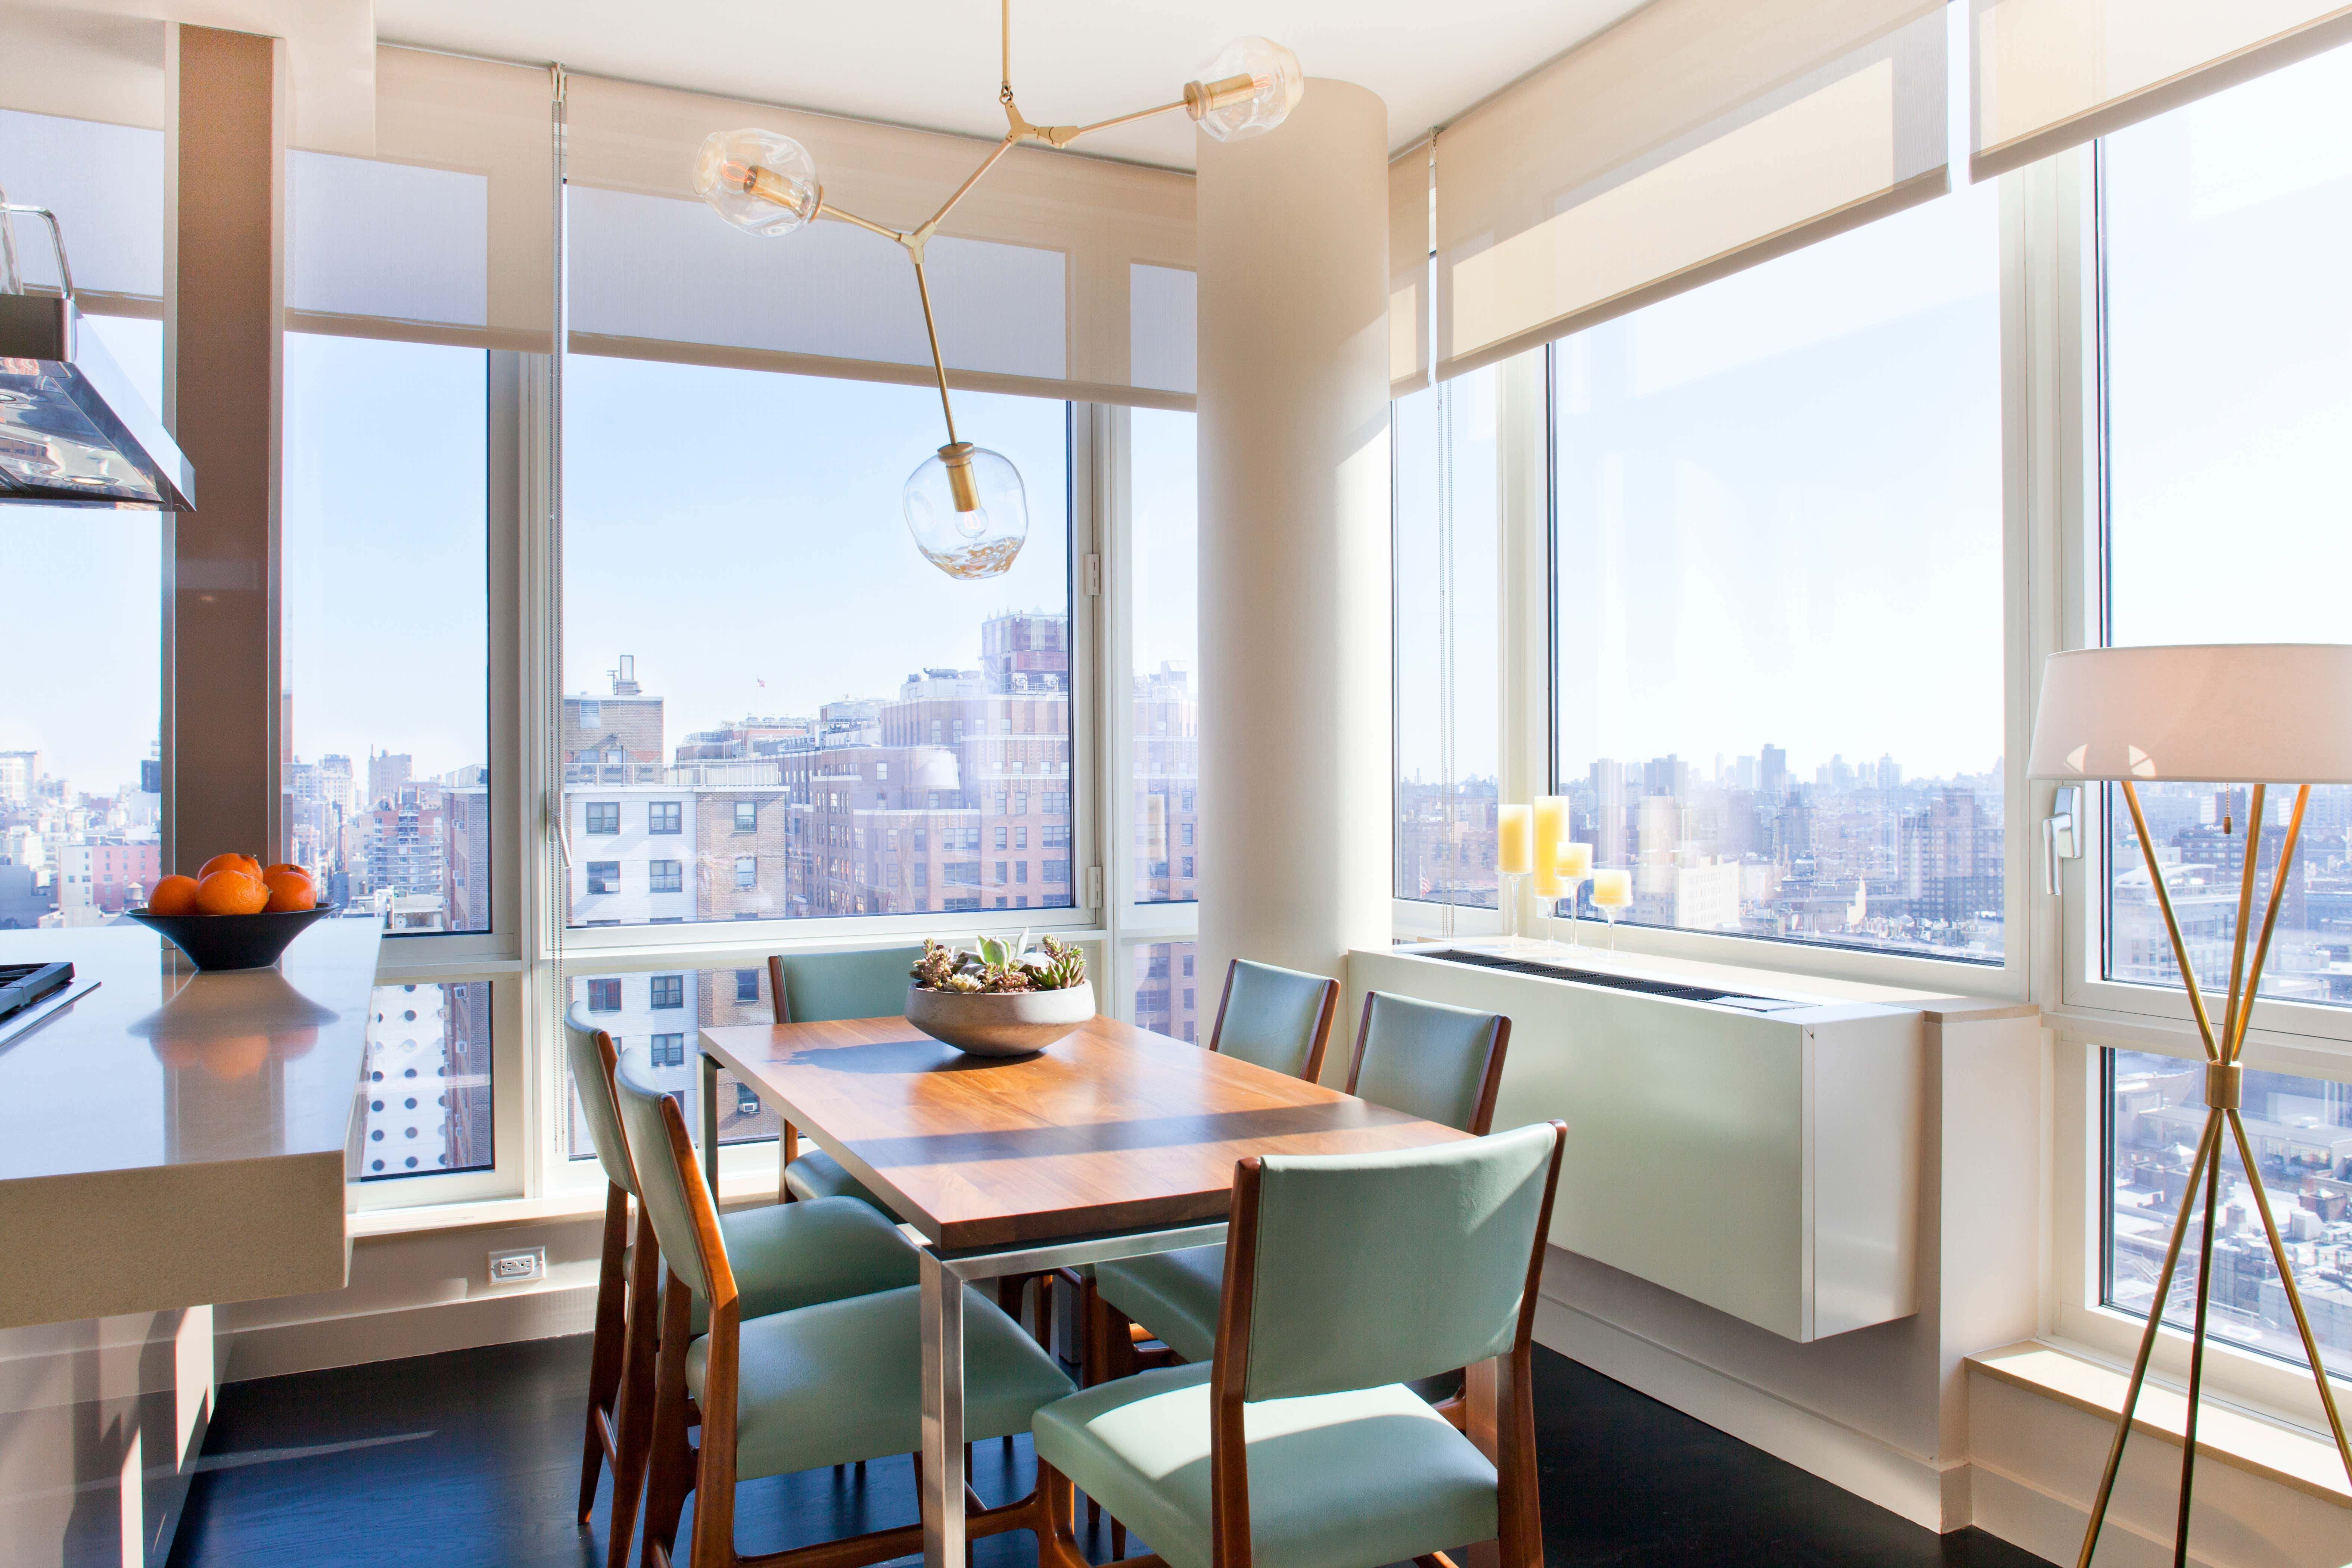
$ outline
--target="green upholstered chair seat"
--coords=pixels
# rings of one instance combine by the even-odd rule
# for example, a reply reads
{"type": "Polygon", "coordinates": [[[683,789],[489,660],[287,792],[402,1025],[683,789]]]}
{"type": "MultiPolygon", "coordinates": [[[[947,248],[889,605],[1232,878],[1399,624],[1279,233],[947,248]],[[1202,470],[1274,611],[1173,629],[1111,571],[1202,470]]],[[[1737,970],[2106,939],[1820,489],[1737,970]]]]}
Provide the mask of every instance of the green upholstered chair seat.
{"type": "Polygon", "coordinates": [[[1102,1298],[1156,1337],[1186,1362],[1206,1363],[1213,1355],[1223,1283],[1224,1247],[1219,1244],[1116,1260],[1096,1266],[1096,1288],[1102,1298]]]}
{"type": "MultiPolygon", "coordinates": [[[[738,1391],[738,1479],[745,1479],[917,1451],[920,1447],[921,1371],[919,1289],[911,1287],[741,1321],[738,1391]]],[[[1025,1431],[1039,1408],[1068,1394],[1073,1384],[1048,1355],[1012,1320],[967,1287],[964,1300],[965,1436],[972,1441],[1025,1431]]],[[[698,1402],[703,1391],[709,1341],[702,1337],[688,1349],[686,1370],[688,1390],[698,1402]]]]}
{"type": "MultiPolygon", "coordinates": [[[[1354,1392],[1266,1401],[1244,1407],[1255,1561],[1285,1568],[1373,1568],[1493,1537],[1498,1529],[1495,1468],[1467,1439],[1408,1389],[1389,1385],[1354,1392]]],[[[1211,1367],[1166,1368],[1096,1386],[1044,1407],[1034,1419],[1036,1453],[1138,1534],[1173,1568],[1211,1568],[1211,1367]]]]}
{"type": "Polygon", "coordinates": [[[892,1215],[887,1205],[848,1173],[833,1156],[819,1148],[803,1144],[803,1152],[785,1167],[784,1182],[797,1200],[814,1200],[839,1197],[857,1200],[886,1215],[892,1215]]]}
{"type": "MultiPolygon", "coordinates": [[[[903,1288],[919,1282],[918,1254],[896,1226],[868,1205],[846,1198],[761,1206],[720,1215],[719,1226],[737,1284],[744,1320],[832,1300],[903,1288]]],[[[698,1292],[692,1300],[692,1332],[706,1331],[709,1307],[698,1292]]],[[[634,1246],[627,1252],[627,1264],[634,1264],[634,1246]]]]}

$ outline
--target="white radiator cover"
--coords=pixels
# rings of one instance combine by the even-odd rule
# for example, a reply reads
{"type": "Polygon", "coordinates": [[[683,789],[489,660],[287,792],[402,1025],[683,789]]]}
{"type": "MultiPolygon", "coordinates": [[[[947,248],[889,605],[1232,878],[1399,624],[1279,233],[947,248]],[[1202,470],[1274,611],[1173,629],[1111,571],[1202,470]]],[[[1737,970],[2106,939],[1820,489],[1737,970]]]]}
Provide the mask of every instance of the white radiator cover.
{"type": "MultiPolygon", "coordinates": [[[[1768,1013],[1465,964],[1402,950],[1350,953],[1350,992],[1381,991],[1509,1015],[1514,1026],[1494,1123],[1497,1130],[1556,1118],[1568,1125],[1567,1147],[1550,1234],[1551,1242],[1797,1342],[1812,1342],[1916,1312],[1927,1026],[1921,1011],[1885,1005],[1817,1001],[1768,1013]]],[[[1584,967],[1640,975],[1639,964],[1588,954],[1584,967]]],[[[1654,978],[1688,984],[1688,975],[1660,973],[1654,978]]]]}

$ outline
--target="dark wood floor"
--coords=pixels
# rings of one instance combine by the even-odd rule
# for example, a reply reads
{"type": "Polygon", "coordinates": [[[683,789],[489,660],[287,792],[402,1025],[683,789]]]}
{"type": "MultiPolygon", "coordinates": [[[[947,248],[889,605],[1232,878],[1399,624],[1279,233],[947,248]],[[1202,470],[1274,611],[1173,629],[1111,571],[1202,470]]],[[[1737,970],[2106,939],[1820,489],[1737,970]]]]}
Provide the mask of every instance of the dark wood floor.
{"type": "MultiPolygon", "coordinates": [[[[572,1523],[589,1342],[584,1337],[535,1342],[226,1385],[170,1563],[173,1568],[448,1564],[503,1568],[598,1568],[604,1558],[605,1507],[587,1531],[572,1523]]],[[[2042,1568],[2042,1561],[1973,1530],[1942,1538],[1560,1357],[1538,1350],[1538,1415],[1548,1563],[1562,1568],[2042,1568]]],[[[868,1465],[863,1486],[826,1470],[746,1485],[739,1509],[739,1539],[748,1550],[772,1550],[914,1519],[911,1468],[899,1459],[868,1465]]],[[[992,1503],[1027,1489],[1031,1463],[1024,1440],[977,1446],[975,1487],[992,1503]]],[[[978,1542],[974,1568],[1034,1564],[1031,1538],[1018,1533],[978,1542]]]]}

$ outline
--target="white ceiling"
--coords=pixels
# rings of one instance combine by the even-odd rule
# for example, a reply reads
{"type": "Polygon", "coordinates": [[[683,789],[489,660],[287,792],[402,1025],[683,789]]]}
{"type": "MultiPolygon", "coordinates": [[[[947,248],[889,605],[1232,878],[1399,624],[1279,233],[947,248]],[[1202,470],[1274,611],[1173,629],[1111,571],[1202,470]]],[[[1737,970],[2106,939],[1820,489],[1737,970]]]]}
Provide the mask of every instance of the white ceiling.
{"type": "MultiPolygon", "coordinates": [[[[534,62],[551,60],[587,72],[993,139],[1005,130],[999,105],[998,5],[991,0],[864,0],[860,4],[727,0],[374,0],[378,37],[384,43],[417,45],[534,62]]],[[[1355,81],[1381,95],[1389,106],[1391,145],[1397,148],[1643,4],[1638,0],[1215,0],[1177,5],[1138,0],[1013,0],[1013,80],[1024,115],[1035,123],[1085,123],[1170,100],[1225,42],[1244,34],[1263,34],[1295,49],[1307,75],[1355,81]]],[[[1084,151],[1188,170],[1193,166],[1193,127],[1181,111],[1087,138],[1084,151]]]]}

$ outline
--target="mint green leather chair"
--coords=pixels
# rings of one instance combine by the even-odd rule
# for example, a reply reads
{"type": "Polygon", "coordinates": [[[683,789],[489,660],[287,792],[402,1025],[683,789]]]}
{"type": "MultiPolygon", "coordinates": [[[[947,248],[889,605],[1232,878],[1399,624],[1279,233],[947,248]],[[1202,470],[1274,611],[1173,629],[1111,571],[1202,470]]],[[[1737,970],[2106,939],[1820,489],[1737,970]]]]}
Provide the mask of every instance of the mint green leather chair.
{"type": "MultiPolygon", "coordinates": [[[[773,1017],[778,1025],[903,1015],[912,966],[924,951],[917,946],[832,952],[772,955],[767,963],[773,1017]]],[[[841,1196],[857,1198],[889,1215],[892,1211],[822,1148],[800,1149],[797,1130],[788,1121],[782,1126],[784,1201],[841,1196]]]]}
{"type": "MultiPolygon", "coordinates": [[[[646,1493],[645,1562],[668,1563],[687,1496],[697,1496],[691,1560],[696,1568],[734,1568],[734,1491],[739,1481],[919,1450],[921,1421],[920,1289],[913,1285],[752,1315],[677,1103],[662,1092],[639,1050],[622,1058],[614,1077],[621,1118],[664,1267],[651,1469],[646,1493]],[[707,1332],[694,1332],[691,1315],[696,1299],[708,1303],[707,1332]],[[688,1441],[692,1413],[699,1413],[700,1443],[688,1441]]],[[[1072,1385],[1051,1358],[993,1306],[968,1291],[964,1306],[963,1404],[967,1438],[1006,1436],[1027,1427],[1040,1407],[1067,1394],[1072,1385]]],[[[1041,1466],[1038,1489],[1026,1500],[967,1516],[973,1537],[1027,1528],[1050,1538],[1056,1506],[1066,1535],[1071,1501],[1068,1484],[1041,1466]]],[[[874,1562],[922,1549],[920,1524],[872,1532],[825,1555],[828,1562],[874,1562]]],[[[851,1209],[888,1228],[870,1207],[835,1198],[780,1205],[787,1215],[851,1209]]]]}
{"type": "Polygon", "coordinates": [[[1328,977],[1248,961],[1231,961],[1208,1049],[1312,1082],[1319,1079],[1339,996],[1339,984],[1328,977]]]}
{"type": "MultiPolygon", "coordinates": [[[[1558,1121],[1437,1147],[1361,1155],[1246,1158],[1237,1166],[1221,1307],[1224,1327],[1211,1364],[1168,1367],[1090,1388],[1039,1410],[1033,1424],[1039,1466],[1068,1479],[1139,1532],[1171,1568],[1375,1568],[1498,1537],[1505,1568],[1533,1568],[1542,1561],[1531,1395],[1531,1332],[1538,1272],[1566,1131],[1558,1121]],[[1492,1461],[1409,1388],[1410,1382],[1498,1357],[1497,1458],[1492,1461]]],[[[1061,1524],[1041,1558],[1047,1568],[1076,1568],[1087,1561],[1061,1524]]]]}
{"type": "MultiPolygon", "coordinates": [[[[614,1085],[614,1049],[610,1037],[576,1005],[565,1016],[565,1047],[583,1115],[608,1184],[579,1507],[580,1522],[589,1523],[602,1461],[614,1468],[614,1498],[608,1552],[609,1568],[624,1568],[645,1479],[652,1426],[659,1253],[623,1129],[614,1085]],[[626,1220],[630,1197],[639,1197],[635,1242],[629,1245],[626,1220]]],[[[916,1252],[893,1225],[866,1204],[842,1199],[793,1205],[771,1205],[724,1215],[717,1223],[737,1267],[736,1280],[747,1310],[756,1315],[908,1286],[919,1279],[916,1252]]],[[[698,1295],[691,1303],[690,1331],[703,1332],[709,1303],[698,1295]]]]}
{"type": "MultiPolygon", "coordinates": [[[[1347,1084],[1348,1092],[1396,1110],[1482,1136],[1489,1130],[1510,1031],[1508,1017],[1376,993],[1367,993],[1347,1084]]],[[[1097,1265],[1094,1286],[1101,1300],[1132,1320],[1186,1362],[1206,1362],[1213,1352],[1223,1265],[1223,1249],[1207,1246],[1097,1265]]]]}

